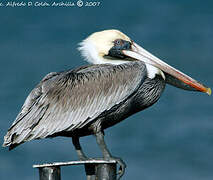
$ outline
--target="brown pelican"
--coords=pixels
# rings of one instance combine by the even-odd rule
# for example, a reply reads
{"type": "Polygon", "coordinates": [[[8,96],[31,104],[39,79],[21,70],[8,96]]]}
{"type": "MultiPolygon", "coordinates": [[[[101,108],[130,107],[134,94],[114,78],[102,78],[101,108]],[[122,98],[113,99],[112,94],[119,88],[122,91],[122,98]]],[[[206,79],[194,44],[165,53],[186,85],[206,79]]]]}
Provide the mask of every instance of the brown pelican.
{"type": "Polygon", "coordinates": [[[102,152],[104,159],[115,159],[120,165],[122,170],[120,175],[124,174],[125,164],[121,159],[112,156],[106,146],[103,133],[105,129],[118,123],[131,115],[148,107],[155,103],[159,98],[164,89],[166,83],[187,90],[204,92],[210,95],[212,90],[176,69],[170,66],[141,47],[123,33],[117,30],[104,30],[106,31],[96,32],[91,35],[81,43],[79,49],[85,59],[94,65],[87,65],[71,70],[60,72],[54,72],[47,74],[28,96],[20,112],[5,136],[3,146],[9,146],[10,150],[23,143],[35,139],[41,139],[49,137],[62,136],[71,137],[79,158],[83,160],[87,158],[81,148],[79,141],[79,137],[94,134],[102,152]]]}

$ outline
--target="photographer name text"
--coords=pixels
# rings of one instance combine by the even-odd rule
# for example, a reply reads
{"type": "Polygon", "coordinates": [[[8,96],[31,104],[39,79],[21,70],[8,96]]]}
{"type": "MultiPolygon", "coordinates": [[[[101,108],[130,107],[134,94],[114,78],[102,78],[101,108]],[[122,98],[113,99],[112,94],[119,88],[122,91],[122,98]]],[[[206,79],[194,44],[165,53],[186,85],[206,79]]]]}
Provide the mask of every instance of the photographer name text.
{"type": "Polygon", "coordinates": [[[22,1],[18,2],[14,1],[2,2],[0,0],[0,7],[13,7],[11,8],[18,7],[76,7],[84,7],[82,6],[89,7],[95,7],[100,6],[100,2],[98,1],[85,1],[80,0],[73,2],[69,1],[63,2],[64,1],[58,2],[54,2],[54,1],[50,3],[50,2],[41,1],[33,2],[32,1],[26,2],[22,1]]]}

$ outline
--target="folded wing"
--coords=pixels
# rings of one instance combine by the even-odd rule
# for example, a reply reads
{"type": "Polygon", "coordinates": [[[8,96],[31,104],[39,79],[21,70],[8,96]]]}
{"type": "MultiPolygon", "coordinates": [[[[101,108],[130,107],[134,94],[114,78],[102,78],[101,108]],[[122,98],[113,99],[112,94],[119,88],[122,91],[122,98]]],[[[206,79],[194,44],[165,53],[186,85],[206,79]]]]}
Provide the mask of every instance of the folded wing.
{"type": "Polygon", "coordinates": [[[5,137],[3,146],[12,146],[9,148],[30,140],[44,138],[46,137],[62,131],[71,131],[82,128],[96,118],[103,112],[112,108],[112,107],[128,98],[139,86],[143,81],[145,77],[144,74],[146,70],[142,64],[138,62],[129,63],[120,65],[95,65],[82,67],[74,70],[58,73],[51,73],[44,77],[44,78],[28,96],[23,106],[21,111],[12,125],[9,129],[5,137]]]}

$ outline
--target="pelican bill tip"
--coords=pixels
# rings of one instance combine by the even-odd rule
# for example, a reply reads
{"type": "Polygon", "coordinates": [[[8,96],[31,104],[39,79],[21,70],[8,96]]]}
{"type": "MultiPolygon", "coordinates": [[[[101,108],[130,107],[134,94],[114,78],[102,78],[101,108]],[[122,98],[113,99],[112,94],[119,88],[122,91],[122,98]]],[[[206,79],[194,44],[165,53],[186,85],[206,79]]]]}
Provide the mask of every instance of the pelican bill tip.
{"type": "Polygon", "coordinates": [[[206,92],[210,97],[211,93],[211,88],[207,88],[206,92]]]}

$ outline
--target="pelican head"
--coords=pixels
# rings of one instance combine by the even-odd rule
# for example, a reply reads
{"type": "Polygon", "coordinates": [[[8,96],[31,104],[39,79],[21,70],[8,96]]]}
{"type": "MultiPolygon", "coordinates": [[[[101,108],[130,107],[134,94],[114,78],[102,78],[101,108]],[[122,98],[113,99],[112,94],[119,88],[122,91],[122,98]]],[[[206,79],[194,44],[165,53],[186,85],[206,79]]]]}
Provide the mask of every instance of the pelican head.
{"type": "Polygon", "coordinates": [[[96,32],[92,34],[87,38],[80,43],[80,47],[78,49],[81,53],[84,58],[89,62],[95,64],[101,64],[108,63],[116,65],[133,61],[142,61],[145,63],[147,70],[147,76],[152,79],[158,74],[161,75],[164,80],[168,83],[180,88],[189,90],[193,90],[197,91],[204,92],[210,95],[211,93],[211,89],[203,85],[180,71],[169,65],[155,56],[150,53],[136,43],[123,33],[117,30],[103,30],[105,31],[96,32]]]}

